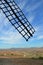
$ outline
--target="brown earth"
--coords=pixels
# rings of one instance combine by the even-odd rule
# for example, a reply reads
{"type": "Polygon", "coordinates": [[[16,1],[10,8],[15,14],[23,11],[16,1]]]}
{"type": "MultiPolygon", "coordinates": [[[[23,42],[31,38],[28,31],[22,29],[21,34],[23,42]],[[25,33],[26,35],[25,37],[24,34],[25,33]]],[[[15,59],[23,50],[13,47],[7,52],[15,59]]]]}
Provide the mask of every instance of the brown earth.
{"type": "Polygon", "coordinates": [[[30,59],[24,58],[26,59],[18,58],[0,58],[0,65],[43,65],[43,60],[39,59],[30,59]]]}
{"type": "Polygon", "coordinates": [[[4,50],[0,50],[0,58],[43,58],[43,48],[28,48],[30,49],[26,48],[28,49],[12,49],[4,50]]]}
{"type": "Polygon", "coordinates": [[[12,49],[4,50],[0,50],[0,65],[43,65],[43,48],[32,48],[30,49],[12,49]]]}

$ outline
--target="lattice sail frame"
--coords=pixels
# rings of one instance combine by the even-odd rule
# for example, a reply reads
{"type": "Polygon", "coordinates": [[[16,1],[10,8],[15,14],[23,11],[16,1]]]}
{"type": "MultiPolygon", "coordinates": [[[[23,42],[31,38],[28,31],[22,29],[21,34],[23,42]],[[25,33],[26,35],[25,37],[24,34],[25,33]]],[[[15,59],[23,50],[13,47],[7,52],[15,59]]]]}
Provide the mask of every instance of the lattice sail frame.
{"type": "Polygon", "coordinates": [[[14,0],[0,0],[0,7],[5,15],[9,21],[17,30],[26,40],[27,42],[29,38],[32,37],[35,31],[34,29],[25,16],[21,10],[15,2],[14,0]]]}

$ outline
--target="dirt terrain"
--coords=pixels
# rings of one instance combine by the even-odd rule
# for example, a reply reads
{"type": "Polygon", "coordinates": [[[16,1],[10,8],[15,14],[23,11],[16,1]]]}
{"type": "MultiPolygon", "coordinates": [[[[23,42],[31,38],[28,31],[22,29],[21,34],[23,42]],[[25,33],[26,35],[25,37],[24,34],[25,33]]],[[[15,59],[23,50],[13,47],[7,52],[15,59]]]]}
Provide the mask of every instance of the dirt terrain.
{"type": "Polygon", "coordinates": [[[0,65],[43,65],[43,60],[37,59],[26,59],[28,58],[22,59],[23,58],[20,59],[16,58],[18,59],[10,58],[0,58],[0,65]]]}
{"type": "Polygon", "coordinates": [[[43,65],[43,48],[33,48],[29,49],[8,49],[0,50],[0,65],[43,65]]]}
{"type": "Polygon", "coordinates": [[[8,49],[0,50],[0,58],[43,58],[43,48],[32,48],[22,49],[18,48],[20,49],[8,49]]]}

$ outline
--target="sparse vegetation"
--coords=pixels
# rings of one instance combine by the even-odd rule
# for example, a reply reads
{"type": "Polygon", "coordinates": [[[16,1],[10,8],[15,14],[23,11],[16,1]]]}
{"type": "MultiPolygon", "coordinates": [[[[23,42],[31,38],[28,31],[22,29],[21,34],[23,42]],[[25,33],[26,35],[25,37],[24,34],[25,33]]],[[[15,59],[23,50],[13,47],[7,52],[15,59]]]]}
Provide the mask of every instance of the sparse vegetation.
{"type": "Polygon", "coordinates": [[[19,50],[17,49],[15,50],[6,50],[8,51],[4,50],[0,51],[0,65],[43,65],[43,49],[24,49],[20,50],[19,48],[19,50]]]}
{"type": "Polygon", "coordinates": [[[10,57],[17,58],[15,57],[20,58],[34,58],[43,59],[43,48],[41,49],[25,49],[19,50],[21,49],[11,50],[6,50],[8,51],[4,50],[0,51],[0,57],[4,57],[2,56],[7,57],[9,58],[10,57]]]}
{"type": "Polygon", "coordinates": [[[14,56],[13,52],[12,54],[11,52],[11,56],[14,56]]]}
{"type": "Polygon", "coordinates": [[[43,57],[39,57],[39,59],[43,59],[43,57]]]}

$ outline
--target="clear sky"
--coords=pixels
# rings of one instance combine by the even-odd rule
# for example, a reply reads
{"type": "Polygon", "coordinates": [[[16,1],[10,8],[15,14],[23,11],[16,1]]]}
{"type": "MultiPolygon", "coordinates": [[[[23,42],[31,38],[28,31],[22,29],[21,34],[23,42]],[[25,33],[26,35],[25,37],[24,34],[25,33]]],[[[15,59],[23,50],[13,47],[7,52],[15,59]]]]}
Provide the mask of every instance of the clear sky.
{"type": "Polygon", "coordinates": [[[16,30],[9,22],[1,10],[0,11],[0,48],[24,48],[37,47],[43,47],[43,0],[15,0],[16,2],[22,10],[29,21],[32,25],[36,31],[33,36],[33,37],[28,40],[28,42],[26,42],[24,38],[17,32],[19,31],[16,31],[16,30]]]}

